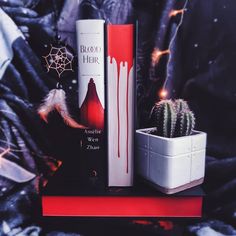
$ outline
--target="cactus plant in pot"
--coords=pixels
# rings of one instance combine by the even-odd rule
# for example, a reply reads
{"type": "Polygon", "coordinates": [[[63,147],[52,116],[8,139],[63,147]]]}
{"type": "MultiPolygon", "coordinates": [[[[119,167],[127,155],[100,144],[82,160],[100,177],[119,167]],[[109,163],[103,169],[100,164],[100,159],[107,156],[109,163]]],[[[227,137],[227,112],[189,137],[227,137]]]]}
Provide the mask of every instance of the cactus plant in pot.
{"type": "Polygon", "coordinates": [[[136,130],[136,165],[138,174],[162,192],[169,194],[175,193],[200,184],[203,182],[205,170],[205,159],[206,137],[206,133],[194,130],[195,122],[195,118],[193,113],[189,108],[187,102],[181,99],[173,100],[163,100],[155,104],[150,115],[150,119],[154,127],[150,128],[136,130]]]}

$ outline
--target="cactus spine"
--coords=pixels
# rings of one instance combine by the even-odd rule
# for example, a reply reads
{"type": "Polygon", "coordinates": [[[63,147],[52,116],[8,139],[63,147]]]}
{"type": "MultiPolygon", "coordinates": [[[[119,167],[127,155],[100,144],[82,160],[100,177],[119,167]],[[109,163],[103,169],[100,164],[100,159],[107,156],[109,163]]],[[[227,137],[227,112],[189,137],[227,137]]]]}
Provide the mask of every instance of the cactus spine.
{"type": "Polygon", "coordinates": [[[178,137],[191,135],[195,125],[195,118],[193,112],[189,110],[184,110],[179,113],[178,112],[177,119],[175,133],[175,137],[178,137]]]}
{"type": "Polygon", "coordinates": [[[157,135],[165,137],[173,137],[175,128],[176,120],[176,115],[174,105],[172,101],[170,100],[164,100],[157,103],[156,103],[154,107],[153,112],[155,118],[155,122],[157,129],[157,135]]]}
{"type": "Polygon", "coordinates": [[[155,104],[151,112],[151,116],[153,121],[155,121],[156,127],[156,134],[160,136],[172,138],[170,137],[179,137],[184,136],[191,135],[195,125],[195,118],[193,113],[189,108],[187,102],[181,99],[178,99],[174,101],[168,100],[163,100],[155,104]]]}
{"type": "Polygon", "coordinates": [[[175,109],[177,114],[184,110],[189,110],[189,106],[188,106],[187,102],[182,99],[176,99],[174,103],[175,105],[175,109]]]}

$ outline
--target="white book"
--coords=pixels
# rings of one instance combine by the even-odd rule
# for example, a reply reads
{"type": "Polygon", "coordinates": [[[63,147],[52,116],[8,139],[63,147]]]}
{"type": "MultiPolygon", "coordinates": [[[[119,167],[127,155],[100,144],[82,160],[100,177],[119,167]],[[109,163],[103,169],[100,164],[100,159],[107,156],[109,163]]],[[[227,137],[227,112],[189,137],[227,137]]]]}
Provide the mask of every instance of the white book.
{"type": "Polygon", "coordinates": [[[80,111],[80,122],[88,128],[83,131],[82,139],[80,143],[81,147],[81,154],[79,158],[81,159],[79,170],[82,178],[85,178],[89,185],[96,187],[105,185],[107,177],[107,166],[106,168],[107,159],[105,155],[106,151],[104,136],[105,118],[105,80],[104,39],[104,20],[78,20],[76,23],[78,58],[78,67],[79,71],[78,76],[78,100],[80,111]]]}
{"type": "Polygon", "coordinates": [[[134,74],[133,31],[133,25],[108,25],[107,28],[107,100],[108,144],[108,186],[133,186],[133,178],[134,144],[134,91],[135,87],[134,74]]]}

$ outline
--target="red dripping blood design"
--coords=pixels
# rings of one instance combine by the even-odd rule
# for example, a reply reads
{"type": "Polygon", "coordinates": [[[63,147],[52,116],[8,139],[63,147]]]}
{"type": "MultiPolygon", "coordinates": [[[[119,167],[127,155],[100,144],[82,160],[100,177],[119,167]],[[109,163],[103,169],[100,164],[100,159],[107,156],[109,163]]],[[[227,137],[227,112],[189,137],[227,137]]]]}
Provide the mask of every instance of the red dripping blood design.
{"type": "Polygon", "coordinates": [[[126,94],[126,132],[126,173],[128,173],[129,165],[128,167],[129,160],[128,156],[129,152],[129,128],[130,130],[128,119],[129,121],[129,112],[128,108],[129,100],[129,74],[133,65],[133,25],[108,25],[108,41],[113,42],[108,45],[108,54],[111,58],[115,58],[117,65],[117,70],[118,74],[117,79],[117,89],[116,93],[117,105],[117,118],[118,123],[117,125],[118,131],[117,138],[118,152],[117,154],[120,159],[120,131],[121,127],[120,126],[121,122],[120,117],[120,104],[119,100],[120,90],[119,92],[120,87],[120,83],[127,83],[127,87],[125,92],[126,94]],[[126,61],[128,64],[126,82],[125,80],[121,81],[120,78],[120,69],[121,65],[125,66],[124,65],[126,61]]]}

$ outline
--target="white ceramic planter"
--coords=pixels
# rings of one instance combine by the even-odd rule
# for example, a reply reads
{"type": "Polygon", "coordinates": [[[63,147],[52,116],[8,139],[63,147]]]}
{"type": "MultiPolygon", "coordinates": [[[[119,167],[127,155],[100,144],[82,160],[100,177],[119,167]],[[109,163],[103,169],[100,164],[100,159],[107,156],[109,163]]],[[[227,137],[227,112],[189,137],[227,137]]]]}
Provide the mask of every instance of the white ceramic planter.
{"type": "Polygon", "coordinates": [[[205,171],[205,161],[206,135],[204,132],[194,131],[193,135],[174,138],[166,138],[150,134],[149,132],[155,130],[155,128],[149,128],[147,129],[141,129],[136,131],[136,165],[138,174],[140,175],[161,191],[168,194],[175,193],[200,184],[203,182],[205,171]]]}

